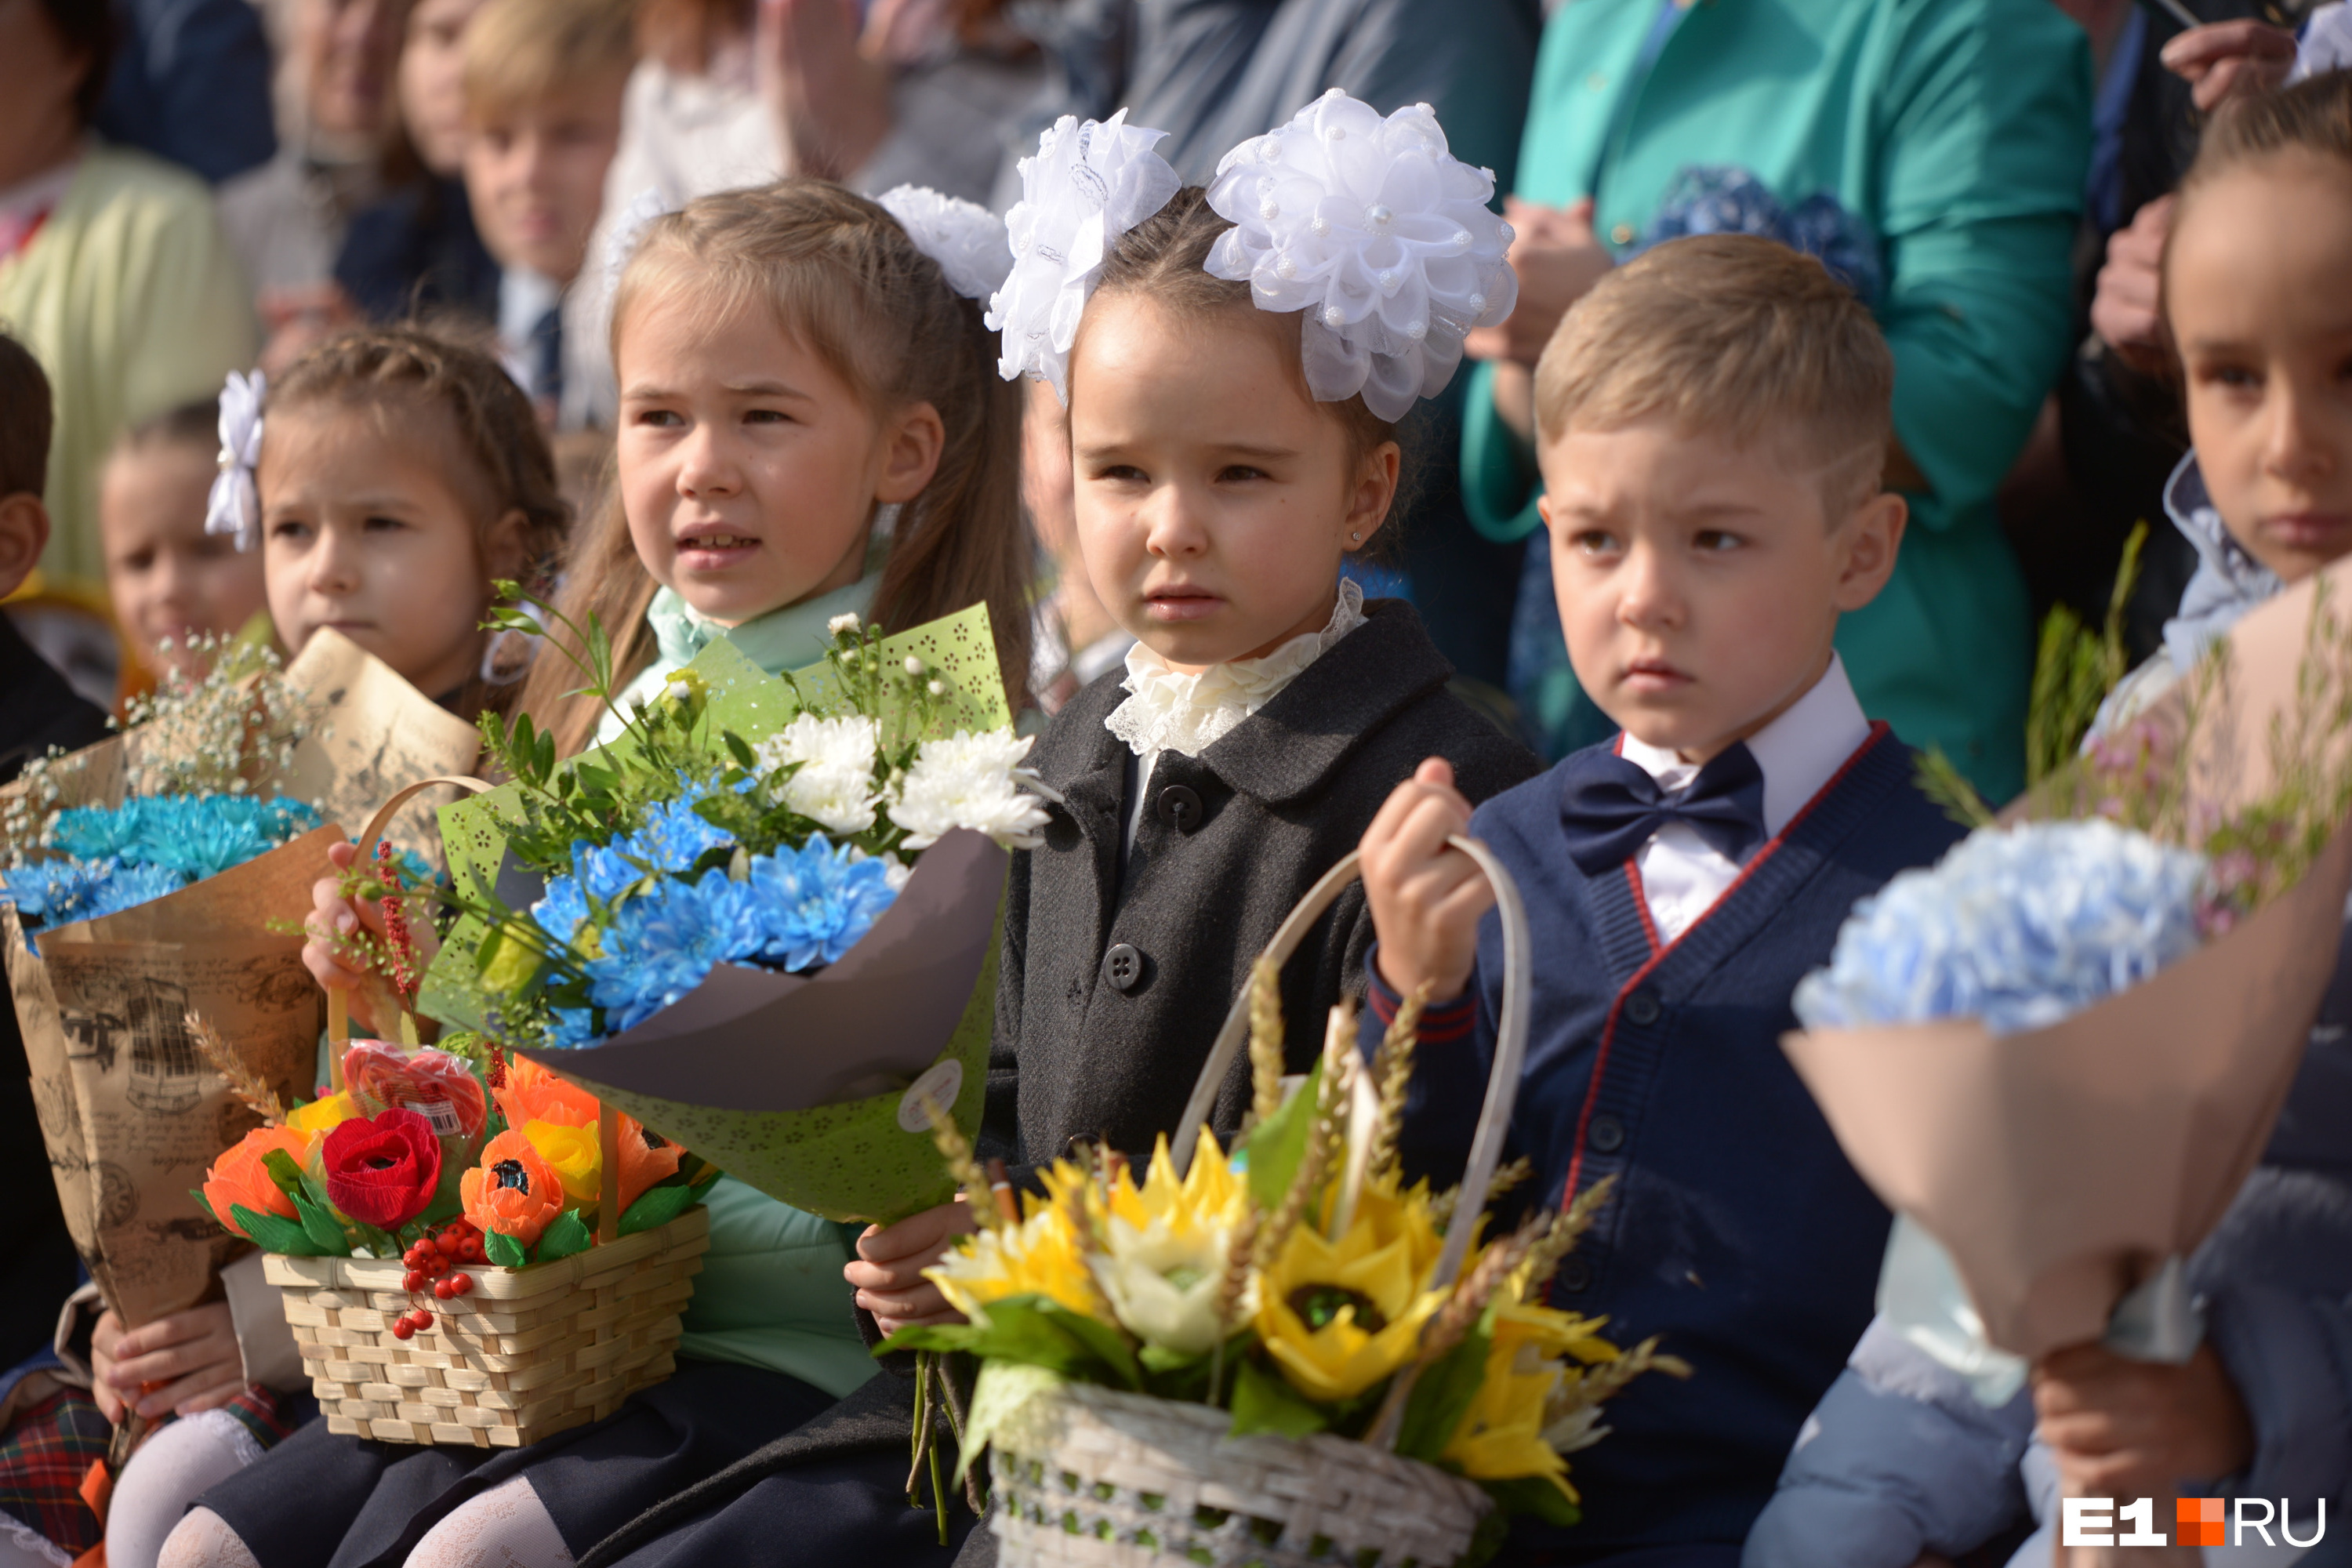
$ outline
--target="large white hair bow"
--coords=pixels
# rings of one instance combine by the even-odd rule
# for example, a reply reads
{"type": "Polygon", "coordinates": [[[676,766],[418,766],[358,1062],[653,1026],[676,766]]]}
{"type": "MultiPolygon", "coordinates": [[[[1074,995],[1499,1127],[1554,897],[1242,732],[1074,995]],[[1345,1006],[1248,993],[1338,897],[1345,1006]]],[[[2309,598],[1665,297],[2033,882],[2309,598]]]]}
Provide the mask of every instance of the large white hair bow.
{"type": "Polygon", "coordinates": [[[622,276],[647,230],[656,221],[677,209],[659,187],[648,185],[636,193],[619,213],[607,234],[603,260],[606,298],[617,293],[622,276]]]}
{"type": "Polygon", "coordinates": [[[985,300],[1003,287],[1013,266],[1004,221],[982,206],[921,186],[902,184],[881,195],[877,203],[900,222],[917,248],[939,263],[950,288],[962,297],[985,300]]]}
{"type": "Polygon", "coordinates": [[[1003,333],[1000,372],[1007,381],[1024,374],[1048,381],[1066,406],[1067,359],[1082,313],[1108,249],[1120,236],[1162,209],[1181,186],[1174,170],[1153,149],[1167,132],[1127,126],[1123,109],[1103,122],[1064,116],[1040,136],[1038,153],[1018,163],[1024,195],[1007,216],[1007,231],[1013,259],[1010,274],[991,300],[987,325],[1003,333]]]}
{"type": "Polygon", "coordinates": [[[1244,142],[1223,156],[1207,198],[1213,210],[1234,224],[1213,246],[1205,269],[1217,277],[1251,282],[1255,304],[1272,311],[1307,310],[1301,349],[1307,384],[1318,400],[1339,401],[1361,392],[1368,409],[1384,420],[1401,420],[1419,397],[1436,395],[1452,378],[1468,330],[1503,321],[1516,305],[1517,284],[1505,256],[1514,232],[1486,206],[1495,191],[1493,174],[1454,158],[1430,106],[1419,103],[1383,117],[1335,88],[1276,131],[1244,142]]]}
{"type": "Polygon", "coordinates": [[[209,533],[234,535],[238,551],[251,551],[259,539],[260,510],[255,474],[263,432],[262,405],[266,391],[266,374],[257,369],[249,374],[229,372],[218,400],[218,471],[208,494],[205,530],[209,533]]]}

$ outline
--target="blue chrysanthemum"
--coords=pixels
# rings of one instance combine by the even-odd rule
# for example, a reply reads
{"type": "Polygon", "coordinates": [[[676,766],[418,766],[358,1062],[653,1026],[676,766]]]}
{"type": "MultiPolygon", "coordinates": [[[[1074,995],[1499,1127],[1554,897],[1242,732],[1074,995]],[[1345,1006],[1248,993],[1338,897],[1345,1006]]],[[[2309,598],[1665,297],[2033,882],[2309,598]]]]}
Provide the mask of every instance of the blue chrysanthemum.
{"type": "Polygon", "coordinates": [[[1930,868],[1906,871],[1858,905],[1840,931],[1829,967],[1808,975],[1794,994],[1794,1010],[1807,1027],[1834,1027],[1974,1016],[1998,1035],[2041,1028],[2144,981],[2200,946],[2197,909],[2208,871],[2205,858],[2097,819],[1979,830],[1930,868]]]}
{"type": "Polygon", "coordinates": [[[754,958],[767,943],[767,929],[761,902],[749,882],[734,882],[724,870],[713,868],[693,883],[667,879],[620,904],[602,939],[602,952],[587,965],[593,1001],[605,1011],[608,1030],[616,1034],[633,1027],[692,992],[717,963],[754,958]]]}
{"type": "Polygon", "coordinates": [[[199,880],[248,861],[320,824],[316,812],[299,801],[220,795],[133,797],[111,807],[74,807],[59,813],[51,828],[52,846],[80,861],[117,858],[123,863],[163,867],[199,880]]]}
{"type": "Polygon", "coordinates": [[[887,883],[887,868],[880,859],[850,860],[847,849],[835,850],[820,834],[797,851],[786,848],[751,862],[749,885],[757,889],[771,937],[763,956],[790,973],[836,962],[865,935],[897,897],[887,883]]]}
{"type": "Polygon", "coordinates": [[[28,923],[48,927],[100,918],[164,896],[187,886],[187,879],[164,868],[124,864],[111,858],[91,863],[57,860],[12,868],[0,876],[0,897],[15,902],[28,923]]]}

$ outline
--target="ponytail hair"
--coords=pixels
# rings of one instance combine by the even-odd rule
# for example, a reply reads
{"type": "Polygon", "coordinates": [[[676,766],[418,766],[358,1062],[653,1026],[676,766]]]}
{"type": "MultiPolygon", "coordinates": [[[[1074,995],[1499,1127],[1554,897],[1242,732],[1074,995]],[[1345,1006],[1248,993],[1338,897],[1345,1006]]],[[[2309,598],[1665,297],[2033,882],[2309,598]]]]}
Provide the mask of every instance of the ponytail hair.
{"type": "MultiPolygon", "coordinates": [[[[612,314],[614,357],[632,312],[655,297],[716,320],[757,301],[877,412],[928,401],[942,419],[944,440],[933,478],[898,513],[869,616],[884,631],[902,631],[982,601],[987,605],[1010,703],[1019,706],[1028,672],[1033,549],[1019,498],[1021,390],[996,374],[997,345],[977,302],[960,297],[893,216],[877,204],[825,182],[795,177],[760,188],[704,196],[651,224],[618,282],[612,314]]],[[[651,662],[656,649],[645,618],[656,587],[635,553],[615,486],[611,485],[567,563],[561,609],[578,626],[594,613],[613,640],[615,693],[651,662]]],[[[604,705],[593,697],[563,695],[578,685],[578,671],[552,649],[535,667],[520,702],[567,755],[589,744],[604,705]]]]}
{"type": "MultiPolygon", "coordinates": [[[[326,400],[362,409],[389,429],[411,422],[420,408],[436,407],[446,413],[452,449],[461,461],[447,476],[455,491],[473,507],[478,548],[486,549],[491,530],[509,513],[520,514],[521,583],[529,589],[548,584],[571,529],[572,509],[560,491],[551,450],[528,398],[490,353],[462,341],[411,327],[382,327],[342,332],[310,350],[269,385],[267,406],[270,412],[326,400]]],[[[521,689],[518,683],[493,684],[478,672],[461,690],[456,710],[467,719],[485,709],[506,710],[521,689]]]]}

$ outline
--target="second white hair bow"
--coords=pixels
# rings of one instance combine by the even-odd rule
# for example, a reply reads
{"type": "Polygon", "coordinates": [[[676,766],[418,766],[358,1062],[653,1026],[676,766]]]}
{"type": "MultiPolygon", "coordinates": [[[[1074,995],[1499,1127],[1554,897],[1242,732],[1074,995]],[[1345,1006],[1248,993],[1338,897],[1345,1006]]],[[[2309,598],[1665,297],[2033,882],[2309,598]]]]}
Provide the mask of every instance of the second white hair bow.
{"type": "Polygon", "coordinates": [[[260,509],[255,474],[263,432],[262,405],[266,392],[266,374],[257,369],[249,374],[229,372],[218,400],[218,471],[209,490],[205,518],[206,533],[234,535],[239,552],[253,550],[260,535],[260,509]]]}
{"type": "Polygon", "coordinates": [[[1161,210],[1181,187],[1174,169],[1153,149],[1167,132],[1126,125],[1124,108],[1105,122],[1064,116],[1040,136],[1038,153],[1018,163],[1024,194],[1005,220],[1013,264],[1002,288],[991,298],[987,326],[1004,334],[999,372],[1008,381],[1025,374],[1049,382],[1066,407],[1068,356],[1084,309],[1109,248],[1120,236],[1161,210]]]}
{"type": "Polygon", "coordinates": [[[1207,198],[1213,209],[1236,226],[1217,239],[1205,268],[1214,277],[1250,281],[1255,304],[1273,311],[1306,310],[1301,352],[1308,387],[1318,401],[1339,401],[1361,392],[1367,407],[1383,420],[1401,420],[1418,399],[1442,392],[1460,361],[1463,339],[1472,328],[1502,321],[1516,305],[1518,284],[1505,257],[1514,231],[1486,205],[1494,193],[1493,174],[1455,159],[1429,104],[1410,105],[1385,117],[1336,88],[1273,132],[1243,142],[1223,156],[1207,198]]]}
{"type": "Polygon", "coordinates": [[[878,204],[898,219],[917,248],[939,263],[950,288],[965,299],[986,300],[1003,287],[1013,265],[1004,221],[986,208],[924,186],[900,184],[878,197],[878,204]]]}

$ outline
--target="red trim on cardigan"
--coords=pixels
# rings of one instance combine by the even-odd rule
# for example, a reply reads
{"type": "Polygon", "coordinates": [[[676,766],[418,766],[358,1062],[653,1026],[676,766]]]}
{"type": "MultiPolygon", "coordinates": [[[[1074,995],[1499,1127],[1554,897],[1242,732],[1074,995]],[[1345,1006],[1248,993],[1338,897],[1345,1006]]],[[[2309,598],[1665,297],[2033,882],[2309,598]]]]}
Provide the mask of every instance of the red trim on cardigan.
{"type": "MultiPolygon", "coordinates": [[[[1872,724],[1868,737],[1793,817],[1745,864],[1732,884],[1671,943],[1659,950],[1622,985],[1609,1010],[1588,1091],[1579,1115],[1570,1170],[1559,1202],[1564,1209],[1578,1193],[1589,1125],[1603,1079],[1621,1010],[1631,993],[1689,936],[1727,903],[1832,791],[1839,787],[1858,763],[1891,733],[1890,726],[1882,720],[1872,724]]],[[[1637,875],[1632,884],[1638,899],[1640,887],[1637,875]]]]}

